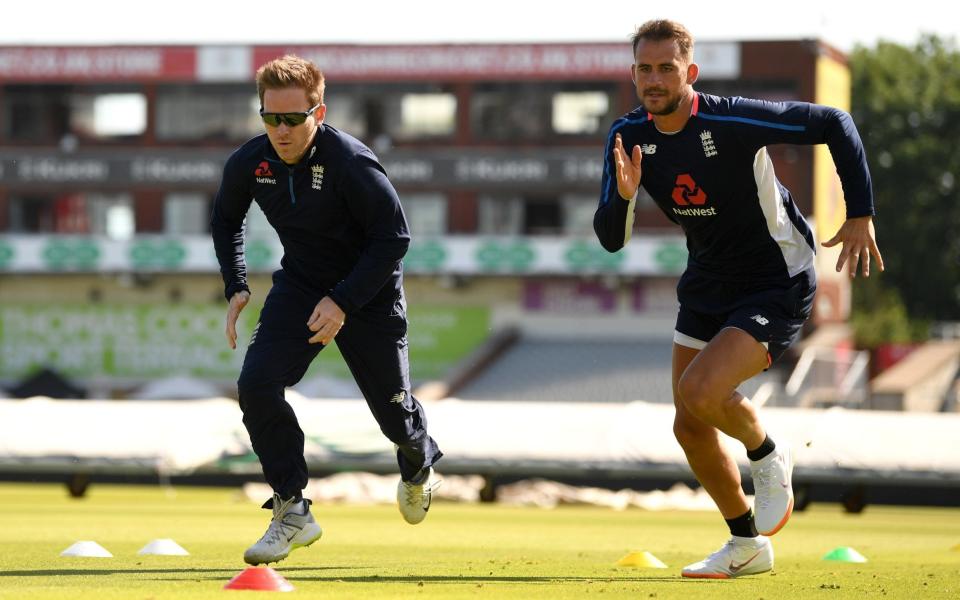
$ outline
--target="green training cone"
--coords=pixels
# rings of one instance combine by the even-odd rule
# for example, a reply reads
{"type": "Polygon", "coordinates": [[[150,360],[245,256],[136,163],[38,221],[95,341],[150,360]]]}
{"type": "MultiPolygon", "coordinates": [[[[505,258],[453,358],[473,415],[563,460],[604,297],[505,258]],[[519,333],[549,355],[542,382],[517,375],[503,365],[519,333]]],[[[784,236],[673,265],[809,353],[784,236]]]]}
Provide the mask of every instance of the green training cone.
{"type": "Polygon", "coordinates": [[[650,568],[667,568],[667,566],[654,555],[647,551],[641,552],[630,552],[616,563],[619,566],[624,566],[650,568]]]}
{"type": "Polygon", "coordinates": [[[837,547],[826,554],[822,560],[842,562],[863,563],[867,562],[867,558],[851,547],[837,547]]]}

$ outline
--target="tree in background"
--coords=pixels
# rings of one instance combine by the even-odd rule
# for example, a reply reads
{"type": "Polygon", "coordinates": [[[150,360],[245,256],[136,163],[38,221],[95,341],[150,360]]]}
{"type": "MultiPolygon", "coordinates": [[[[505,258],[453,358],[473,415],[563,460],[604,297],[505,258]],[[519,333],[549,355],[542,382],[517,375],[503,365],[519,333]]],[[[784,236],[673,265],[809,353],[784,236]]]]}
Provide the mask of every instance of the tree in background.
{"type": "Polygon", "coordinates": [[[859,348],[874,349],[887,344],[892,344],[901,346],[924,340],[929,336],[929,321],[921,318],[911,318],[900,293],[880,278],[873,275],[868,279],[864,278],[855,286],[856,308],[851,316],[851,324],[854,332],[856,344],[859,348]]]}
{"type": "Polygon", "coordinates": [[[854,310],[882,319],[887,334],[898,341],[917,336],[922,321],[960,321],[960,54],[955,41],[925,35],[913,48],[883,41],[874,48],[858,47],[849,58],[852,75],[852,110],[867,152],[876,194],[878,239],[887,269],[878,281],[857,279],[854,288],[854,310]]]}

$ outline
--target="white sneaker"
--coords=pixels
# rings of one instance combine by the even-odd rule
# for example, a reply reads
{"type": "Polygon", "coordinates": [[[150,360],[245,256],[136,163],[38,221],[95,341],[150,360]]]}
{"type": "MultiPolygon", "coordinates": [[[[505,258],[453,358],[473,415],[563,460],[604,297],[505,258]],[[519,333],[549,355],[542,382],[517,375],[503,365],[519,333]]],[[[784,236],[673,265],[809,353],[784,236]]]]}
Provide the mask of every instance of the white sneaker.
{"type": "Polygon", "coordinates": [[[792,513],[794,502],[794,496],[792,488],[793,456],[791,448],[785,445],[776,447],[771,454],[757,461],[749,461],[755,492],[754,520],[759,534],[768,536],[774,535],[786,524],[792,513]]]}
{"type": "Polygon", "coordinates": [[[724,546],[701,561],[682,568],[682,577],[696,578],[725,579],[761,573],[771,570],[774,564],[774,555],[772,545],[767,537],[759,536],[755,538],[733,536],[724,546]]]}
{"type": "MultiPolygon", "coordinates": [[[[272,501],[273,517],[264,535],[244,553],[244,561],[252,565],[265,564],[282,560],[294,549],[308,546],[322,537],[322,530],[313,517],[309,508],[311,501],[306,499],[296,502],[292,498],[285,501],[281,500],[278,494],[274,494],[272,501]]],[[[269,503],[263,506],[269,507],[269,503]]]]}
{"type": "Polygon", "coordinates": [[[441,481],[432,481],[433,475],[433,470],[431,467],[421,483],[416,483],[400,481],[397,490],[397,498],[399,509],[404,519],[411,524],[417,524],[424,520],[431,503],[432,494],[440,485],[441,481]]]}

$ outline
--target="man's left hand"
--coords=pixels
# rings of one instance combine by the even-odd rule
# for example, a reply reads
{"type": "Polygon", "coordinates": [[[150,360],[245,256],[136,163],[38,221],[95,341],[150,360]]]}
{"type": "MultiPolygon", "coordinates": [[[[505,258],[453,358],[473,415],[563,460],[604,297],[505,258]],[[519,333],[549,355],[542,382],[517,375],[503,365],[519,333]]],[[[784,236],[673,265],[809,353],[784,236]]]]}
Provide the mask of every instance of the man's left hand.
{"type": "Polygon", "coordinates": [[[322,299],[316,306],[307,324],[309,330],[316,333],[307,341],[312,344],[317,343],[328,345],[339,332],[345,321],[345,312],[328,296],[322,299]]]}
{"type": "Polygon", "coordinates": [[[864,276],[869,277],[870,271],[871,256],[875,258],[881,272],[884,270],[883,260],[875,239],[875,232],[871,216],[847,219],[833,238],[821,244],[825,247],[831,247],[841,244],[841,250],[836,269],[840,273],[849,258],[849,273],[851,278],[855,277],[859,266],[861,266],[864,276]]]}

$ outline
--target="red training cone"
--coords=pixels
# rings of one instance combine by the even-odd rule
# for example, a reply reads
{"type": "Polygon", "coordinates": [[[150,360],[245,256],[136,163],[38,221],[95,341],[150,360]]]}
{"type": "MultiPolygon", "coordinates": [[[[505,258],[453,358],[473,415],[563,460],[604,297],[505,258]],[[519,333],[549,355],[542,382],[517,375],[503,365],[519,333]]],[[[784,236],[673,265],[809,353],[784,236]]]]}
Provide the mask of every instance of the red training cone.
{"type": "Polygon", "coordinates": [[[282,576],[269,567],[248,567],[243,571],[232,579],[224,586],[224,589],[235,590],[244,590],[277,591],[286,592],[293,591],[294,587],[282,576]]]}

